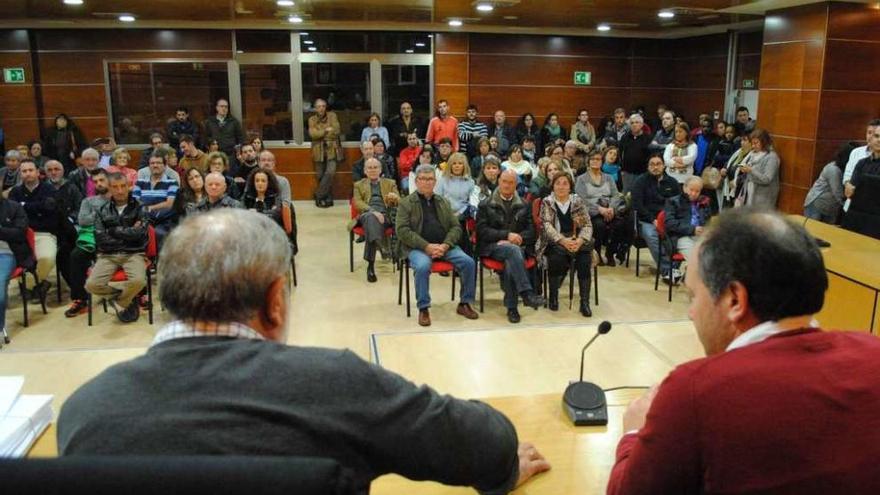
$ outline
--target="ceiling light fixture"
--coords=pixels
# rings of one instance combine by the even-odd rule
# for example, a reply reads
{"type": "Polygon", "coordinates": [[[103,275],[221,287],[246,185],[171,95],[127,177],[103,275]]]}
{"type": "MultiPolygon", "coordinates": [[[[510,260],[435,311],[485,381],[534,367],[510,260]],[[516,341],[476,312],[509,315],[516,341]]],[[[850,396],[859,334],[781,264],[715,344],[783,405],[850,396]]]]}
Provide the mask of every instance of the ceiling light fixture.
{"type": "Polygon", "coordinates": [[[133,22],[136,20],[135,16],[128,14],[124,14],[119,16],[119,21],[124,22],[133,22]]]}
{"type": "Polygon", "coordinates": [[[661,11],[657,14],[659,18],[669,19],[675,17],[675,13],[671,11],[661,11]]]}
{"type": "Polygon", "coordinates": [[[611,30],[611,27],[607,24],[601,24],[597,26],[597,30],[599,31],[606,32],[611,30]]]}
{"type": "Polygon", "coordinates": [[[455,27],[459,27],[463,25],[463,23],[462,21],[457,19],[453,19],[448,22],[449,26],[455,27]]]}
{"type": "Polygon", "coordinates": [[[409,49],[405,50],[406,53],[410,54],[414,53],[414,49],[409,49]]]}
{"type": "Polygon", "coordinates": [[[307,32],[300,32],[299,35],[302,36],[307,36],[310,34],[307,32]]]}
{"type": "Polygon", "coordinates": [[[491,4],[485,3],[481,3],[476,6],[477,10],[481,12],[490,12],[494,10],[494,6],[491,4]]]}
{"type": "Polygon", "coordinates": [[[280,7],[291,7],[295,4],[293,0],[277,0],[276,4],[280,7]]]}
{"type": "Polygon", "coordinates": [[[303,43],[307,45],[311,45],[314,44],[314,41],[310,40],[304,40],[303,43]]]}
{"type": "Polygon", "coordinates": [[[288,17],[288,22],[293,23],[302,23],[303,21],[302,17],[301,17],[297,15],[292,15],[288,17]]]}
{"type": "Polygon", "coordinates": [[[427,45],[423,42],[416,42],[415,45],[417,47],[424,47],[427,45]]]}
{"type": "Polygon", "coordinates": [[[307,49],[310,51],[317,51],[317,48],[313,46],[312,46],[307,49]]]}
{"type": "Polygon", "coordinates": [[[83,0],[63,0],[63,3],[67,5],[77,6],[83,4],[83,0]]]}

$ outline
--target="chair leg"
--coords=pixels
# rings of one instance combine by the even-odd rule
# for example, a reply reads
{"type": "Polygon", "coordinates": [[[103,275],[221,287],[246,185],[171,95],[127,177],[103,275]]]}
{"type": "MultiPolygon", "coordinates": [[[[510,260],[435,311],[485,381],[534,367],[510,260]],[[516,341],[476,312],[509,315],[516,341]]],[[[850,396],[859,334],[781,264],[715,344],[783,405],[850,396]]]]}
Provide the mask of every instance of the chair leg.
{"type": "Polygon", "coordinates": [[[484,294],[483,283],[484,277],[482,264],[480,264],[478,269],[479,271],[479,281],[480,303],[480,312],[483,313],[484,311],[484,294]]]}
{"type": "Polygon", "coordinates": [[[452,280],[451,287],[451,301],[454,301],[455,299],[456,276],[456,274],[458,273],[453,269],[451,276],[452,280]]]}
{"type": "Polygon", "coordinates": [[[675,251],[671,251],[670,254],[669,258],[670,274],[670,282],[668,286],[668,302],[671,302],[672,296],[672,291],[674,280],[672,272],[672,256],[674,252],[675,251]]]}
{"type": "Polygon", "coordinates": [[[102,298],[101,302],[102,302],[104,312],[107,313],[108,311],[107,301],[106,298],[102,298]]]}
{"type": "Polygon", "coordinates": [[[549,271],[542,269],[540,271],[541,279],[541,283],[543,288],[544,294],[543,292],[544,298],[544,307],[547,308],[549,303],[549,271]]]}
{"type": "MultiPolygon", "coordinates": [[[[40,303],[42,311],[44,315],[47,314],[46,303],[47,294],[42,294],[40,298],[40,303]]],[[[40,281],[36,274],[34,275],[35,283],[34,287],[36,288],[40,283],[40,281]]]]}
{"type": "Polygon", "coordinates": [[[57,303],[61,304],[62,300],[62,293],[61,276],[57,266],[56,267],[56,289],[57,303]]]}
{"type": "Polygon", "coordinates": [[[597,307],[599,305],[598,288],[598,269],[594,265],[593,270],[594,292],[594,303],[597,307]]]}
{"type": "Polygon", "coordinates": [[[91,293],[87,293],[88,324],[91,327],[93,324],[93,308],[92,304],[93,300],[91,293]]]}
{"type": "Polygon", "coordinates": [[[402,266],[398,266],[399,275],[398,288],[398,305],[402,305],[403,279],[404,274],[403,273],[404,269],[402,265],[402,260],[397,262],[402,266]]]}
{"type": "Polygon", "coordinates": [[[630,264],[630,258],[631,248],[627,250],[625,258],[625,267],[628,268],[629,268],[630,264]]]}
{"type": "Polygon", "coordinates": [[[657,291],[659,286],[659,280],[660,276],[661,264],[659,260],[662,259],[662,248],[660,248],[660,253],[658,253],[658,261],[656,267],[655,281],[655,285],[654,290],[657,291]]]}
{"type": "Polygon", "coordinates": [[[292,256],[291,260],[292,268],[292,274],[294,288],[298,285],[297,278],[296,264],[295,260],[295,256],[292,256]]]}
{"type": "Polygon", "coordinates": [[[637,279],[639,277],[640,261],[640,248],[636,248],[636,262],[635,271],[637,279]]]}
{"type": "Polygon", "coordinates": [[[7,343],[7,345],[11,343],[11,339],[10,338],[6,327],[2,327],[3,339],[3,344],[1,344],[0,343],[0,348],[2,348],[2,345],[7,343]]]}
{"type": "Polygon", "coordinates": [[[405,285],[406,295],[406,301],[407,317],[411,317],[410,302],[410,281],[409,264],[407,260],[404,267],[406,274],[405,272],[406,287],[405,285]]]}
{"type": "Polygon", "coordinates": [[[575,266],[573,259],[570,266],[569,275],[570,286],[569,297],[569,310],[571,310],[573,306],[574,290],[575,266]]]}
{"type": "Polygon", "coordinates": [[[21,294],[23,306],[23,311],[24,327],[27,328],[29,324],[28,315],[27,301],[26,292],[26,287],[25,278],[27,274],[23,273],[19,281],[20,294],[21,294]]]}
{"type": "Polygon", "coordinates": [[[354,232],[350,230],[349,235],[349,254],[350,268],[350,272],[353,272],[353,260],[354,236],[354,232]]]}
{"type": "Polygon", "coordinates": [[[153,307],[152,284],[152,276],[149,269],[147,269],[147,289],[148,311],[148,321],[151,326],[153,323],[153,307]]]}

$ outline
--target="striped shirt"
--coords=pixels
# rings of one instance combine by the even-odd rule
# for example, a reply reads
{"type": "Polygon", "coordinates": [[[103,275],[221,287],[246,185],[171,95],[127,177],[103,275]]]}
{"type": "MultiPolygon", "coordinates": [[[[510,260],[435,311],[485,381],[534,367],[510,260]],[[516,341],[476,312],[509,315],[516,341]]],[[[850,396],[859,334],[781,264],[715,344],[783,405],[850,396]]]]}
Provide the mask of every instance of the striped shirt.
{"type": "Polygon", "coordinates": [[[460,146],[458,150],[464,153],[473,152],[475,155],[478,151],[476,148],[477,143],[481,137],[488,137],[488,129],[486,124],[478,120],[470,121],[465,119],[458,123],[458,133],[460,146]],[[472,133],[477,132],[479,137],[474,137],[472,133]],[[472,150],[471,146],[475,147],[472,150]]]}
{"type": "Polygon", "coordinates": [[[132,191],[132,196],[145,206],[150,206],[161,203],[169,199],[174,199],[178,191],[178,183],[164,176],[154,185],[149,177],[147,180],[138,180],[132,191]]]}

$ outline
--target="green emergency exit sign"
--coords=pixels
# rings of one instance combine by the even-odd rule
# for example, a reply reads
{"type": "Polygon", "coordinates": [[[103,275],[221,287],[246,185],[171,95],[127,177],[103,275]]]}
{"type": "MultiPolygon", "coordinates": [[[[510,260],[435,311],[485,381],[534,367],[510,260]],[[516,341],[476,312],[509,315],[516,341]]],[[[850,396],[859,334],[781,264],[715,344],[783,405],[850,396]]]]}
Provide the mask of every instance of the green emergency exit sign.
{"type": "Polygon", "coordinates": [[[574,85],[581,85],[586,86],[591,85],[591,72],[579,71],[574,71],[574,85]]]}
{"type": "Polygon", "coordinates": [[[4,82],[11,84],[21,84],[25,83],[25,73],[24,68],[4,68],[4,82]]]}

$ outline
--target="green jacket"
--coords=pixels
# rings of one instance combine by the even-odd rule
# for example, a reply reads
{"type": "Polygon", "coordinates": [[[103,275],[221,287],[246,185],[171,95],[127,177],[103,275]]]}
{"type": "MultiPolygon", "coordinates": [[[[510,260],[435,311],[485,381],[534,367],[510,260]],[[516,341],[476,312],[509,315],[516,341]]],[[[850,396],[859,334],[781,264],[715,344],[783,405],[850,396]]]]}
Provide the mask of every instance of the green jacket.
{"type": "MultiPolygon", "coordinates": [[[[396,232],[400,242],[402,256],[407,256],[410,250],[416,249],[423,250],[429,244],[421,235],[423,223],[423,214],[420,199],[417,191],[401,199],[398,209],[396,221],[396,232]]],[[[461,227],[457,218],[451,209],[450,203],[444,197],[434,194],[434,198],[439,222],[446,228],[447,233],[443,243],[452,248],[456,246],[462,233],[461,227]]]]}

